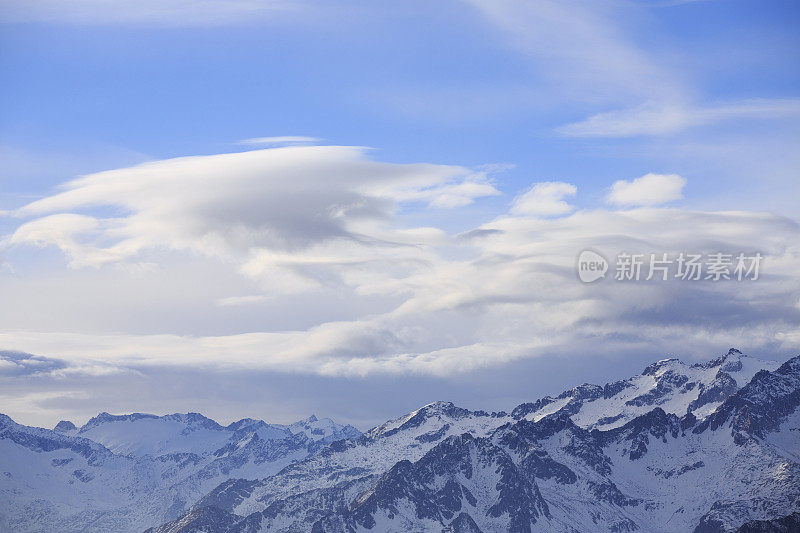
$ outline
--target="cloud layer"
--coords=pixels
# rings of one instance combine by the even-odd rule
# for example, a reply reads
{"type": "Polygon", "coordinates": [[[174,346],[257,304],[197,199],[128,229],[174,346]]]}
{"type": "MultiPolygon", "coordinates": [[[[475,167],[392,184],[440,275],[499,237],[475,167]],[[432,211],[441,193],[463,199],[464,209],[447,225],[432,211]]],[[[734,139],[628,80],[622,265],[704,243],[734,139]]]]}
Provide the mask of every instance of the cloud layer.
{"type": "MultiPolygon", "coordinates": [[[[680,197],[685,180],[679,176],[651,174],[613,184],[608,200],[624,210],[578,207],[579,190],[563,182],[536,182],[510,202],[507,212],[456,236],[434,226],[408,226],[403,211],[415,205],[455,209],[499,192],[485,174],[456,166],[384,163],[368,158],[364,149],[354,147],[296,146],[247,152],[171,159],[86,176],[65,184],[61,191],[20,208],[13,215],[24,219],[6,242],[14,252],[35,245],[61,248],[73,267],[167,269],[176,261],[219,264],[253,283],[256,292],[209,298],[221,311],[278,309],[306,296],[315,308],[329,309],[333,293],[348,303],[349,319],[323,310],[309,327],[289,330],[264,327],[220,335],[102,331],[8,331],[0,333],[0,344],[33,353],[56,356],[86,369],[151,367],[240,368],[332,376],[407,374],[445,376],[546,354],[645,349],[663,353],[678,345],[713,351],[720,345],[792,350],[800,347],[797,268],[800,264],[798,223],[775,215],[751,212],[712,212],[654,206],[680,197]],[[765,257],[759,281],[660,281],[579,283],[574,268],[577,254],[588,247],[611,258],[620,253],[762,253],[765,257]]],[[[117,293],[140,274],[124,269],[112,278],[117,293]]],[[[93,299],[103,302],[103,277],[98,274],[93,299]]]]}

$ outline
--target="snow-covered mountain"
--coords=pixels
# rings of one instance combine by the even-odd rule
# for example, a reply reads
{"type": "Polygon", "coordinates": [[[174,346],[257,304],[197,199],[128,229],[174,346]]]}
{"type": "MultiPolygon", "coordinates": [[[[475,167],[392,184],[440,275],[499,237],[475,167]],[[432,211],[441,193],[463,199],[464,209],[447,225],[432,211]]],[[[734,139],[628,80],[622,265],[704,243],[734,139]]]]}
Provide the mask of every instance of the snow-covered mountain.
{"type": "Polygon", "coordinates": [[[120,417],[102,414],[80,428],[64,423],[52,431],[21,427],[5,417],[0,427],[0,511],[4,527],[16,531],[140,531],[152,525],[154,533],[213,532],[345,532],[652,531],[675,532],[770,531],[771,524],[795,523],[800,501],[800,356],[780,365],[733,351],[702,365],[688,365],[671,358],[651,364],[638,376],[600,386],[588,384],[499,413],[469,410],[438,401],[376,427],[362,435],[350,428],[314,418],[284,427],[246,419],[224,428],[200,415],[129,415],[120,417]]]}
{"type": "Polygon", "coordinates": [[[288,426],[268,424],[260,420],[244,419],[225,427],[197,413],[158,416],[138,413],[119,416],[102,413],[79,428],[67,421],[60,422],[52,431],[19,425],[5,415],[0,415],[0,531],[139,531],[175,518],[206,493],[231,477],[258,479],[275,473],[293,461],[300,461],[334,440],[357,437],[361,434],[355,427],[339,425],[328,419],[311,418],[288,426]]]}

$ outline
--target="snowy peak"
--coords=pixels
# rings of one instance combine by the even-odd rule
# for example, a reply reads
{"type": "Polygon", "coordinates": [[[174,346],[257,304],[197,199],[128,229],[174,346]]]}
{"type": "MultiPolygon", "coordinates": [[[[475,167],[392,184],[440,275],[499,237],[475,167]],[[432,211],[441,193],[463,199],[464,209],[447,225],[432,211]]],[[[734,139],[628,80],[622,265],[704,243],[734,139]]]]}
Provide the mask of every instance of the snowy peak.
{"type": "Polygon", "coordinates": [[[414,411],[376,427],[367,432],[366,436],[373,439],[392,436],[400,432],[414,432],[422,428],[431,428],[448,426],[456,422],[465,420],[494,418],[498,420],[508,415],[504,413],[494,413],[490,414],[484,411],[472,411],[456,406],[452,402],[438,401],[426,405],[414,411]]]}
{"type": "Polygon", "coordinates": [[[276,440],[290,438],[292,437],[292,433],[282,426],[269,424],[261,420],[245,419],[230,425],[224,430],[228,431],[233,431],[233,440],[237,441],[255,436],[264,440],[276,440]]]}
{"type": "Polygon", "coordinates": [[[0,430],[4,429],[4,428],[13,426],[17,425],[15,421],[10,417],[7,415],[0,413],[0,430]]]}
{"type": "Polygon", "coordinates": [[[680,367],[684,365],[678,358],[667,358],[658,361],[650,365],[643,370],[642,375],[647,376],[656,376],[676,367],[680,367]]]}
{"type": "Polygon", "coordinates": [[[721,406],[702,423],[697,426],[694,431],[699,434],[707,429],[715,430],[729,425],[737,444],[742,444],[754,437],[764,439],[767,433],[777,430],[781,423],[795,411],[800,404],[800,355],[789,360],[773,372],[762,370],[755,374],[751,381],[740,390],[725,400],[721,406]]]}
{"type": "Polygon", "coordinates": [[[106,412],[103,412],[88,421],[85,425],[80,428],[80,432],[86,432],[96,427],[107,424],[122,422],[126,422],[133,423],[144,420],[160,420],[178,423],[184,425],[188,428],[204,428],[214,430],[223,429],[218,423],[198,413],[178,413],[161,416],[143,413],[135,413],[123,415],[113,415],[106,412]]]}
{"type": "Polygon", "coordinates": [[[213,420],[197,413],[179,413],[162,416],[139,413],[123,415],[114,415],[104,412],[93,418],[80,428],[77,434],[102,444],[116,453],[135,456],[158,455],[191,451],[193,453],[202,455],[222,445],[230,437],[230,433],[213,420]]]}
{"type": "Polygon", "coordinates": [[[135,456],[191,453],[203,456],[219,450],[228,444],[251,440],[255,436],[263,441],[291,439],[301,435],[303,440],[314,442],[326,442],[357,437],[362,434],[354,427],[340,425],[329,419],[320,420],[313,416],[303,421],[287,426],[267,423],[262,420],[247,418],[223,426],[199,413],[178,413],[161,416],[141,413],[114,415],[104,412],[90,420],[76,432],[64,426],[58,431],[67,434],[74,434],[91,439],[104,445],[116,453],[135,456]]]}
{"type": "Polygon", "coordinates": [[[621,426],[657,407],[667,413],[682,417],[688,413],[702,420],[715,411],[723,402],[751,380],[759,370],[775,370],[779,364],[772,361],[766,361],[744,355],[738,349],[732,348],[725,354],[704,364],[687,364],[675,358],[663,359],[646,367],[640,375],[601,386],[586,384],[568,390],[555,397],[546,397],[531,403],[522,404],[511,412],[515,419],[525,418],[536,421],[555,413],[566,413],[581,427],[607,430],[621,426]]]}
{"type": "Polygon", "coordinates": [[[54,428],[54,431],[64,434],[74,435],[78,432],[78,428],[75,424],[67,420],[63,420],[58,422],[54,428]]]}
{"type": "Polygon", "coordinates": [[[319,451],[326,436],[332,439],[361,435],[354,427],[339,425],[328,419],[313,419],[321,433],[312,440],[301,431],[293,433],[285,427],[270,425],[260,420],[246,419],[225,427],[198,413],[181,413],[162,416],[139,413],[120,415],[101,413],[79,429],[69,422],[62,422],[53,430],[28,427],[15,423],[10,417],[0,414],[0,531],[139,531],[174,519],[215,487],[232,478],[257,479],[267,477],[319,451]]]}
{"type": "Polygon", "coordinates": [[[308,418],[286,426],[287,430],[293,434],[297,435],[302,434],[311,441],[316,443],[325,444],[340,440],[351,439],[356,439],[361,436],[361,431],[350,425],[344,425],[338,424],[329,418],[318,419],[314,414],[308,418]]]}

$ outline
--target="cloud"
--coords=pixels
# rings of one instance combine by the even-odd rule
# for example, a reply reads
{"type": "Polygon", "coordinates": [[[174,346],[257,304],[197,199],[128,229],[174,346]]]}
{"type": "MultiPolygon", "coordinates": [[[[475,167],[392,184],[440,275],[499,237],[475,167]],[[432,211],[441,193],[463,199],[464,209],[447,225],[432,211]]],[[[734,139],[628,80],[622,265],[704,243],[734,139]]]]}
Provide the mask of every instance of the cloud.
{"type": "MultiPolygon", "coordinates": [[[[664,354],[679,345],[712,352],[724,346],[794,350],[800,347],[800,284],[794,274],[800,265],[799,225],[794,221],[766,213],[702,211],[657,207],[628,210],[573,208],[562,199],[576,193],[575,186],[560,182],[536,183],[517,198],[506,213],[453,238],[437,227],[402,227],[398,212],[404,202],[432,203],[455,190],[471,199],[495,191],[469,185],[480,180],[464,168],[433,165],[395,165],[367,160],[361,150],[335,147],[292,147],[253,152],[162,161],[90,176],[69,183],[62,192],[25,206],[17,215],[41,217],[25,223],[15,232],[17,244],[50,242],[84,265],[149,260],[165,265],[188,250],[197,262],[218,258],[262,288],[256,296],[214,296],[210,304],[223,314],[270,297],[269,308],[287,309],[300,292],[308,293],[312,308],[330,307],[331,289],[350,311],[347,318],[322,312],[310,326],[291,329],[269,328],[216,335],[175,333],[41,332],[34,329],[0,332],[0,344],[64,359],[80,373],[105,369],[196,368],[212,373],[233,369],[328,376],[418,375],[447,376],[554,353],[578,354],[589,346],[601,352],[646,350],[664,354]],[[762,253],[765,257],[759,281],[691,282],[677,280],[623,283],[611,279],[590,285],[579,283],[574,270],[576,254],[589,247],[612,259],[620,253],[762,253]],[[95,205],[117,207],[120,217],[101,219],[69,212],[95,205]]],[[[652,174],[615,184],[611,197],[624,204],[651,205],[679,196],[683,181],[679,176],[652,174]]],[[[104,289],[99,275],[93,289],[118,295],[127,276],[114,275],[114,291],[104,289]]],[[[301,306],[291,313],[310,313],[301,306]]]]}
{"type": "Polygon", "coordinates": [[[557,132],[568,137],[630,137],[642,135],[663,135],[675,133],[690,128],[733,120],[766,120],[796,117],[800,116],[800,99],[751,99],[714,105],[696,105],[670,101],[649,102],[635,107],[596,114],[582,121],[557,128],[557,132]]]}
{"type": "Polygon", "coordinates": [[[0,351],[0,377],[7,377],[26,376],[40,374],[46,374],[61,370],[68,366],[66,362],[56,359],[45,357],[32,355],[27,353],[11,351],[0,351]]]}
{"type": "Polygon", "coordinates": [[[676,344],[712,350],[728,346],[800,348],[797,269],[800,253],[797,222],[759,212],[715,212],[657,206],[680,197],[685,180],[677,175],[651,174],[613,184],[608,199],[613,207],[577,208],[566,201],[578,188],[566,182],[536,182],[515,198],[505,213],[453,235],[436,225],[408,224],[407,207],[422,205],[428,214],[437,209],[452,209],[500,193],[484,172],[451,165],[385,163],[369,158],[364,148],[335,146],[292,146],[236,153],[169,159],[88,175],[64,184],[57,192],[13,212],[20,225],[7,240],[9,253],[20,253],[33,245],[58,247],[78,271],[53,283],[21,271],[7,290],[17,302],[40,302],[70,310],[70,316],[127,314],[128,330],[119,331],[120,320],[90,320],[79,325],[55,312],[45,333],[39,313],[10,313],[2,319],[17,329],[0,332],[0,345],[66,360],[73,373],[128,371],[154,367],[252,370],[321,376],[410,375],[447,376],[554,353],[575,353],[590,345],[603,352],[648,349],[663,354],[676,344]],[[620,253],[760,253],[765,257],[761,278],[755,282],[689,282],[678,280],[624,283],[611,279],[590,285],[580,284],[574,271],[577,254],[588,247],[611,259],[620,253]],[[96,267],[89,280],[78,275],[85,266],[96,267]],[[125,269],[139,264],[156,265],[151,269],[125,269]],[[151,319],[146,329],[141,314],[151,319]]]}
{"type": "Polygon", "coordinates": [[[249,295],[245,296],[241,296],[227,297],[217,300],[217,303],[222,306],[231,306],[255,304],[262,303],[269,300],[269,296],[265,295],[249,295]]]}
{"type": "Polygon", "coordinates": [[[511,207],[511,213],[517,215],[550,216],[561,215],[572,212],[575,208],[562,199],[567,196],[574,196],[578,189],[572,184],[561,182],[543,182],[535,184],[522,194],[515,198],[511,207]]]}
{"type": "Polygon", "coordinates": [[[626,206],[652,206],[666,203],[683,198],[682,190],[686,183],[685,179],[676,174],[656,174],[650,173],[631,181],[621,180],[614,182],[609,193],[606,198],[607,202],[617,205],[626,206]]]}
{"type": "Polygon", "coordinates": [[[277,136],[273,137],[265,137],[253,138],[241,140],[238,144],[249,145],[283,145],[294,144],[315,143],[321,141],[319,138],[302,136],[277,136]]]}
{"type": "MultiPolygon", "coordinates": [[[[557,134],[567,137],[625,137],[670,135],[691,128],[734,120],[772,120],[800,117],[800,100],[793,98],[749,98],[724,102],[704,101],[700,90],[687,74],[690,70],[678,68],[663,59],[673,52],[661,50],[637,36],[633,28],[641,28],[650,15],[638,2],[586,2],[578,0],[466,0],[502,32],[515,48],[526,55],[536,67],[536,82],[538,92],[569,102],[572,110],[602,107],[604,111],[591,113],[589,117],[554,128],[557,134]]],[[[675,2],[648,3],[648,7],[664,7],[688,2],[679,0],[675,2]]]]}
{"type": "Polygon", "coordinates": [[[92,237],[96,236],[101,232],[101,228],[107,221],[102,221],[90,216],[70,213],[61,213],[37,219],[19,227],[8,241],[11,245],[23,243],[35,244],[41,246],[55,245],[71,258],[71,266],[79,267],[92,265],[96,266],[106,263],[120,260],[125,255],[122,251],[109,248],[100,248],[81,242],[82,237],[88,236],[92,237]]]}
{"type": "Polygon", "coordinates": [[[483,172],[445,165],[380,163],[367,158],[365,148],[335,146],[292,146],[236,153],[177,158],[88,175],[64,184],[63,191],[31,203],[14,212],[17,217],[37,217],[19,226],[9,239],[10,245],[33,244],[58,246],[70,259],[72,267],[139,261],[142,255],[153,250],[190,251],[237,264],[243,272],[261,281],[264,289],[292,292],[307,290],[336,280],[336,268],[390,259],[398,265],[420,259],[420,251],[413,246],[442,238],[442,231],[432,228],[397,228],[391,218],[402,205],[419,203],[440,209],[467,205],[477,198],[499,194],[483,172]],[[101,207],[119,212],[119,216],[105,218],[74,212],[101,207]]]}

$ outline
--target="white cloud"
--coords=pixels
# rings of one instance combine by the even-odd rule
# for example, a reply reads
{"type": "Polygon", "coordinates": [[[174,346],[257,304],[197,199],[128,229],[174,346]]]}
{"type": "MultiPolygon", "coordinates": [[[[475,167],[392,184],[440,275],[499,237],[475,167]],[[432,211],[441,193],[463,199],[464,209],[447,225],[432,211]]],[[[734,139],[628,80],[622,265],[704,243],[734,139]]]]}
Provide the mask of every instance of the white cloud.
{"type": "Polygon", "coordinates": [[[568,196],[574,196],[578,189],[572,184],[561,182],[543,182],[535,184],[522,194],[515,198],[511,207],[511,213],[518,215],[549,216],[562,215],[574,211],[574,207],[562,199],[568,196]]]}
{"type": "Polygon", "coordinates": [[[269,300],[269,295],[248,295],[246,296],[238,296],[221,298],[217,300],[217,303],[222,306],[232,306],[262,303],[269,300]]]}
{"type": "Polygon", "coordinates": [[[638,209],[577,209],[564,199],[576,194],[576,186],[562,182],[538,182],[514,200],[507,212],[454,238],[437,226],[403,226],[402,206],[413,202],[435,207],[456,207],[498,192],[483,173],[455,166],[425,164],[397,165],[370,160],[361,147],[295,146],[239,153],[170,159],[89,175],[65,184],[61,191],[20,208],[13,216],[26,218],[11,236],[9,255],[27,249],[26,244],[57,246],[77,266],[99,267],[88,281],[77,275],[54,282],[20,271],[7,292],[19,303],[44,301],[70,310],[70,317],[52,316],[45,334],[35,312],[12,313],[1,318],[16,327],[0,333],[0,345],[67,360],[76,369],[153,366],[235,368],[322,375],[413,374],[447,375],[548,353],[576,351],[591,346],[607,351],[642,348],[667,352],[674,343],[712,350],[712,344],[800,348],[797,271],[800,254],[798,223],[778,216],[749,212],[713,212],[652,206],[679,198],[685,181],[680,176],[651,174],[614,184],[608,201],[625,206],[651,206],[638,209]],[[760,252],[766,257],[758,282],[691,283],[674,280],[661,283],[579,282],[573,269],[577,254],[588,247],[612,259],[617,253],[760,252]],[[145,300],[147,304],[125,305],[131,330],[119,333],[119,321],[96,321],[68,328],[83,312],[116,316],[124,302],[145,300]],[[110,265],[157,264],[165,273],[146,271],[108,270],[110,265]],[[158,320],[159,316],[186,316],[186,322],[158,320]],[[147,329],[136,313],[153,317],[147,329]]]}
{"type": "Polygon", "coordinates": [[[650,102],[635,107],[596,114],[582,121],[559,127],[556,132],[569,137],[629,137],[641,135],[662,135],[675,133],[690,128],[729,120],[746,119],[765,120],[796,117],[800,116],[800,99],[751,99],[741,101],[710,105],[695,105],[671,101],[650,102]]]}
{"type": "Polygon", "coordinates": [[[735,120],[770,120],[800,116],[800,100],[793,98],[754,98],[725,102],[704,102],[697,87],[687,75],[688,69],[680,69],[663,59],[666,55],[648,42],[635,38],[630,27],[642,27],[641,21],[650,15],[632,2],[587,2],[579,0],[466,0],[486,16],[487,20],[502,30],[517,49],[527,55],[536,67],[536,83],[546,85],[545,89],[537,88],[542,96],[569,101],[573,108],[602,106],[606,110],[556,128],[558,134],[568,137],[624,137],[669,135],[694,127],[735,120]]]}
{"type": "MultiPolygon", "coordinates": [[[[386,234],[357,232],[359,239],[332,231],[306,233],[294,247],[290,239],[260,239],[261,218],[253,214],[245,197],[223,198],[213,186],[213,205],[190,198],[188,203],[162,204],[164,179],[149,181],[145,178],[164,165],[180,177],[183,165],[223,175],[228,183],[242,170],[225,157],[217,168],[212,160],[173,160],[85,178],[70,185],[66,191],[26,207],[24,213],[36,213],[125,198],[130,213],[109,229],[87,228],[149,245],[131,248],[146,256],[150,246],[166,246],[176,240],[192,250],[240,257],[246,262],[231,265],[259,282],[277,310],[291,300],[278,296],[285,289],[310,291],[316,306],[324,306],[325,288],[337,283],[354,315],[346,319],[318,318],[310,328],[215,335],[39,332],[34,329],[0,332],[0,343],[20,350],[63,358],[76,368],[164,366],[213,369],[238,368],[332,376],[387,374],[429,374],[443,376],[548,353],[575,353],[588,347],[603,351],[644,349],[667,353],[677,345],[712,351],[723,345],[800,349],[797,302],[800,286],[795,276],[800,250],[797,223],[774,215],[653,208],[619,211],[604,209],[571,211],[558,203],[563,196],[574,194],[574,187],[564,183],[537,183],[506,214],[476,228],[472,239],[452,239],[436,228],[388,229],[386,234]],[[758,282],[687,283],[682,281],[625,283],[609,280],[593,285],[580,284],[573,271],[576,254],[589,246],[610,258],[621,251],[651,253],[759,251],[766,256],[758,282]],[[191,227],[158,241],[151,232],[170,234],[150,210],[175,210],[170,220],[182,226],[204,214],[210,227],[191,227]],[[387,306],[360,311],[364,298],[389,298],[387,306]],[[231,213],[248,231],[229,231],[231,213]],[[556,218],[541,218],[543,204],[547,214],[565,214],[556,218]]],[[[375,172],[383,165],[348,154],[343,161],[369,167],[369,177],[333,180],[339,187],[389,201],[388,190],[403,198],[416,186],[450,180],[464,170],[433,166],[390,168],[389,177],[375,172]]],[[[304,188],[280,189],[282,181],[265,178],[262,158],[289,157],[281,153],[251,154],[268,185],[256,197],[268,208],[274,193],[285,203],[304,188]]],[[[262,296],[214,298],[212,304],[223,312],[263,300],[262,296]]],[[[655,199],[635,190],[648,180],[627,181],[623,193],[641,203],[655,199]]],[[[341,163],[339,148],[332,162],[304,176],[317,187],[316,171],[325,177],[341,163]]],[[[344,229],[376,229],[375,221],[345,218],[344,229]]],[[[295,162],[307,171],[310,153],[304,147],[295,162]]],[[[291,206],[312,219],[319,210],[308,211],[296,200],[291,206]]],[[[91,252],[66,246],[64,251],[91,259],[91,252]]],[[[116,285],[129,283],[119,275],[112,278],[116,285]]],[[[121,260],[134,260],[138,256],[121,253],[121,260]]],[[[391,220],[391,206],[379,214],[391,220]]],[[[255,183],[248,181],[243,190],[253,191],[255,183]]],[[[326,192],[336,199],[338,189],[326,192]]],[[[681,178],[665,177],[670,184],[681,178]]],[[[270,233],[290,230],[276,227],[270,233]]]]}
{"type": "Polygon", "coordinates": [[[319,138],[303,136],[276,136],[272,137],[265,137],[251,138],[242,140],[237,144],[250,145],[281,145],[296,144],[315,143],[321,141],[319,138]]]}
{"type": "Polygon", "coordinates": [[[483,196],[499,194],[483,173],[454,166],[422,164],[389,164],[369,160],[363,148],[334,146],[293,146],[253,151],[157,161],[85,176],[64,185],[62,192],[28,204],[14,214],[23,217],[43,215],[20,226],[9,239],[12,246],[27,243],[58,246],[70,259],[71,266],[99,265],[124,261],[139,261],[146,252],[161,249],[199,253],[237,264],[241,271],[259,280],[264,290],[287,292],[306,291],[342,278],[338,271],[354,264],[391,260],[399,266],[422,257],[416,245],[441,239],[442,231],[430,228],[397,228],[390,219],[403,203],[419,202],[437,208],[462,207],[483,196]],[[123,213],[106,219],[72,212],[105,206],[123,213]]]}
{"type": "Polygon", "coordinates": [[[650,173],[631,181],[621,180],[614,182],[606,199],[610,203],[623,206],[652,206],[666,203],[683,198],[682,190],[686,183],[685,179],[676,174],[658,174],[650,173]]]}

